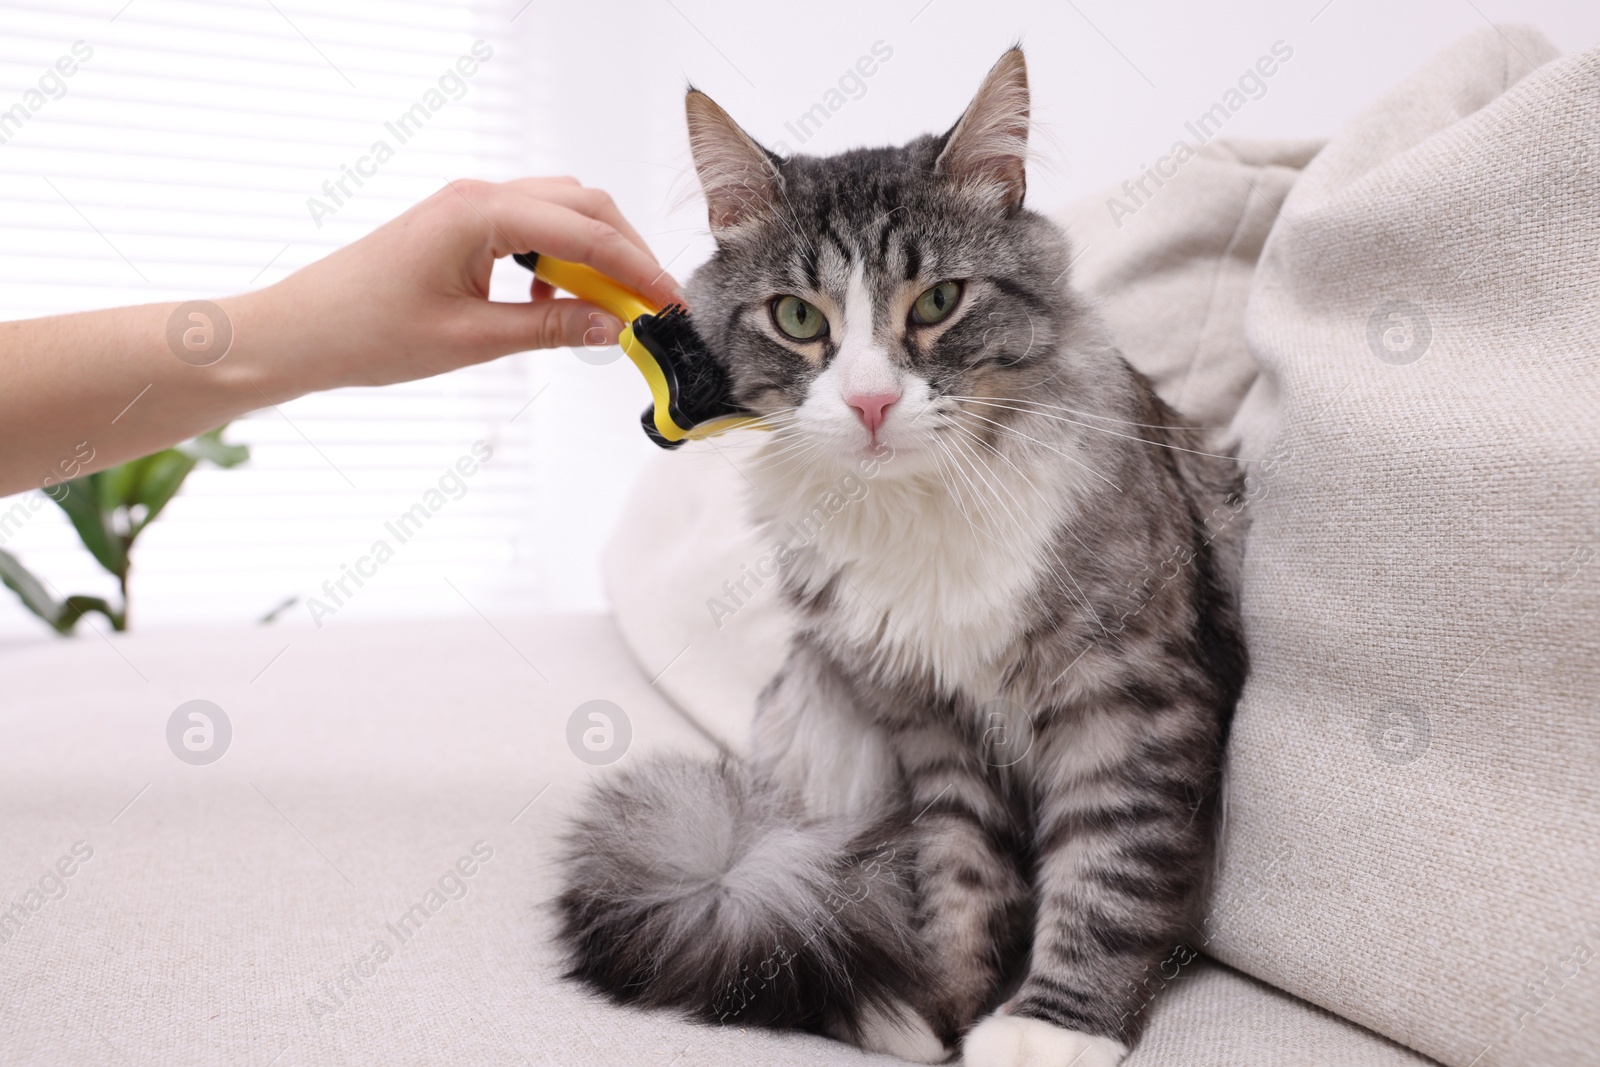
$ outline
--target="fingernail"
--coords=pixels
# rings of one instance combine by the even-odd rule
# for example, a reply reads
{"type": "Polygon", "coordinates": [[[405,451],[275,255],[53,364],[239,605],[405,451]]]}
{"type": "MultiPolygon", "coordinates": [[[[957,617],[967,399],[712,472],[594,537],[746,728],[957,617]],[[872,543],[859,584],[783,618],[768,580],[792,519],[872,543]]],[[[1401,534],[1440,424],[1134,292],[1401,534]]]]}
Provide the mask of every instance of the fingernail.
{"type": "Polygon", "coordinates": [[[624,324],[615,317],[607,313],[595,311],[588,314],[589,325],[583,335],[583,346],[590,348],[601,348],[616,344],[624,324]]]}

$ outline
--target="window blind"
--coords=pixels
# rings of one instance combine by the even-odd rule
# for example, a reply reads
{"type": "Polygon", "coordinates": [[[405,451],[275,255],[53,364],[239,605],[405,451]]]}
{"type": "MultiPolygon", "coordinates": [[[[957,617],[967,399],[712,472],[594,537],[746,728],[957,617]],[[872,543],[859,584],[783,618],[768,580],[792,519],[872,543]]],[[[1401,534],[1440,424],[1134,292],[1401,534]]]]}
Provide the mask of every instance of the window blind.
{"type": "MultiPolygon", "coordinates": [[[[132,303],[220,296],[264,285],[362,235],[456,177],[506,178],[537,169],[538,139],[527,136],[518,107],[531,67],[517,61],[519,0],[456,3],[260,0],[43,0],[6,3],[0,23],[0,318],[20,318],[132,303]],[[372,150],[381,141],[393,151],[380,161],[372,150]]],[[[357,616],[528,611],[543,604],[545,570],[529,547],[539,534],[539,466],[533,460],[541,369],[525,354],[418,383],[313,395],[239,419],[225,436],[252,448],[250,463],[226,472],[202,466],[136,547],[130,600],[134,627],[202,620],[248,623],[291,601],[278,624],[329,625],[357,616]],[[398,543],[390,526],[432,491],[445,499],[424,528],[398,543]],[[392,559],[361,564],[380,540],[391,543],[392,559]],[[375,573],[335,595],[348,568],[375,573]],[[335,610],[313,613],[310,597],[335,610]]],[[[64,595],[112,589],[56,507],[36,495],[0,499],[0,543],[64,595]]],[[[43,629],[7,592],[0,595],[0,637],[40,633],[43,629]]],[[[502,262],[491,290],[495,299],[526,298],[527,275],[502,262]]]]}

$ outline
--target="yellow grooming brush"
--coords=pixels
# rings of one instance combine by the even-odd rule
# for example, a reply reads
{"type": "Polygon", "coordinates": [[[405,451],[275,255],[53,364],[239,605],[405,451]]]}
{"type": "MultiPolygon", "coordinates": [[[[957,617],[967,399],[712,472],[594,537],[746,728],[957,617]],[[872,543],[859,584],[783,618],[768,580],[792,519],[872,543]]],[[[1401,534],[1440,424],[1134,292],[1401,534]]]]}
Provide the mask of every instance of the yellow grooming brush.
{"type": "Polygon", "coordinates": [[[617,342],[644,376],[654,401],[640,419],[646,433],[660,448],[675,449],[686,440],[706,438],[741,426],[759,425],[759,417],[736,404],[730,397],[732,384],[725,368],[712,357],[694,329],[686,309],[676,303],[659,309],[637,293],[590,267],[528,252],[512,257],[551,285],[600,306],[626,324],[617,342]]]}

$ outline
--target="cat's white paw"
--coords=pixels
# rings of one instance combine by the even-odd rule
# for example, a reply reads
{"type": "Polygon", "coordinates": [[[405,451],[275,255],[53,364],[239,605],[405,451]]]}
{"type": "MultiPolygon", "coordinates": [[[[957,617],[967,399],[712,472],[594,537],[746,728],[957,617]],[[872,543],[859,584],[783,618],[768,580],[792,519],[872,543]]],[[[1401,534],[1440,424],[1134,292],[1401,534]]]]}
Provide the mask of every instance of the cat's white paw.
{"type": "Polygon", "coordinates": [[[866,1010],[860,1022],[860,1044],[865,1050],[889,1054],[908,1061],[929,1064],[943,1063],[952,1054],[922,1016],[907,1005],[900,1004],[886,1011],[874,1007],[866,1010]]]}
{"type": "Polygon", "coordinates": [[[1025,1017],[996,1014],[984,1020],[968,1034],[963,1044],[963,1064],[967,1067],[1116,1067],[1128,1052],[1126,1046],[1112,1039],[1064,1029],[1044,1021],[1025,1017]]]}

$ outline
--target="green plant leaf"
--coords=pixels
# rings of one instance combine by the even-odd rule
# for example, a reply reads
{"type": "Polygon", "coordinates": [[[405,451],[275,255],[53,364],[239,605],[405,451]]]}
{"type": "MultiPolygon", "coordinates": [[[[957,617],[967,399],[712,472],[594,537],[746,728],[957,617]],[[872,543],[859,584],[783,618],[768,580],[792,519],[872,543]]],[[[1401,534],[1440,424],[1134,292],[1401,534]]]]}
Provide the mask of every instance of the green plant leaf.
{"type": "Polygon", "coordinates": [[[27,608],[54,628],[60,629],[58,622],[62,613],[61,608],[39,580],[28,571],[15,556],[4,550],[0,550],[0,582],[15,592],[27,608]]]}
{"type": "MultiPolygon", "coordinates": [[[[228,469],[249,459],[249,447],[225,443],[220,439],[226,424],[181,445],[46,489],[46,494],[68,515],[79,537],[100,565],[116,577],[126,592],[130,549],[138,535],[160,515],[198,463],[205,461],[228,469]]],[[[100,611],[118,631],[126,629],[126,603],[118,610],[100,597],[73,595],[58,605],[16,558],[6,553],[0,563],[0,579],[21,597],[25,605],[63,634],[70,633],[86,611],[100,611]]]]}
{"type": "Polygon", "coordinates": [[[157,453],[140,461],[139,479],[127,499],[127,506],[142,504],[147,509],[136,525],[130,519],[128,539],[129,543],[157,517],[179,490],[187,477],[202,459],[224,469],[239,465],[249,459],[248,446],[228,444],[220,440],[226,424],[171,449],[157,453]]]}
{"type": "Polygon", "coordinates": [[[53,489],[46,494],[67,513],[81,540],[102,566],[120,580],[125,579],[127,568],[126,547],[121,537],[111,526],[108,513],[101,505],[104,471],[61,483],[66,491],[57,495],[53,489]]]}
{"type": "Polygon", "coordinates": [[[99,503],[103,511],[109,513],[120,507],[127,507],[134,501],[137,489],[154,457],[150,456],[133,460],[105,470],[98,474],[99,503]]]}
{"type": "Polygon", "coordinates": [[[104,598],[82,595],[71,595],[63,602],[59,620],[56,626],[57,630],[64,634],[70,633],[88,610],[98,611],[106,617],[115,631],[123,631],[126,627],[126,618],[124,613],[115,611],[104,598]]]}
{"type": "Polygon", "coordinates": [[[179,450],[198,459],[206,460],[222,468],[231,468],[248,460],[250,455],[248,445],[227,444],[220,439],[227,426],[216,428],[178,446],[179,450]]]}
{"type": "Polygon", "coordinates": [[[178,491],[199,460],[176,449],[168,449],[145,458],[141,479],[134,488],[127,506],[144,504],[146,511],[136,525],[130,515],[128,539],[130,545],[140,532],[154,520],[178,491]]]}

